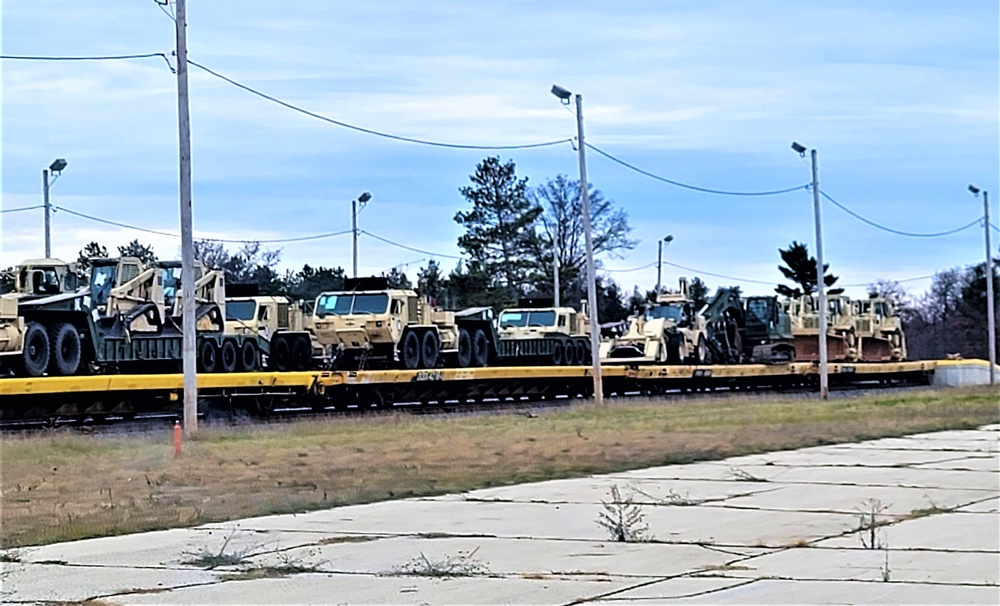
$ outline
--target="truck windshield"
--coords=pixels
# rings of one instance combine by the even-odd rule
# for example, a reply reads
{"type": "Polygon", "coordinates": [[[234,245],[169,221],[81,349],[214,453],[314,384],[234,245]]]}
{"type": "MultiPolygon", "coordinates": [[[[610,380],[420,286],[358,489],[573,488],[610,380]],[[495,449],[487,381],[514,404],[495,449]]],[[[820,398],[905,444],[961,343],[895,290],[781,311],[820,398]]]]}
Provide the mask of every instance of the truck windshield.
{"type": "Polygon", "coordinates": [[[338,294],[321,295],[317,303],[317,312],[320,308],[328,315],[346,315],[366,313],[371,314],[380,314],[385,313],[388,307],[389,295],[384,293],[368,294],[356,294],[344,293],[338,294]]]}
{"type": "Polygon", "coordinates": [[[525,311],[506,311],[501,314],[499,321],[501,328],[518,327],[540,327],[555,326],[556,314],[554,310],[537,310],[525,311]]]}
{"type": "Polygon", "coordinates": [[[252,321],[254,319],[256,310],[256,302],[251,300],[249,301],[227,301],[226,306],[226,320],[252,321]]]}
{"type": "Polygon", "coordinates": [[[652,306],[646,313],[646,320],[659,319],[664,319],[673,320],[678,323],[681,323],[685,316],[683,306],[674,304],[652,306]]]}

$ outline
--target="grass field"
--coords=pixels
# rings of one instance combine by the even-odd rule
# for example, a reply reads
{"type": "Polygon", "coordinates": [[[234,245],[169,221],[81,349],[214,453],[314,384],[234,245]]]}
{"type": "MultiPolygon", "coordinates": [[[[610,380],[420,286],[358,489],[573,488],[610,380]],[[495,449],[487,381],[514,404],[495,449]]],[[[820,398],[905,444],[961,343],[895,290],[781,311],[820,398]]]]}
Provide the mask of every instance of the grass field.
{"type": "Polygon", "coordinates": [[[774,450],[954,428],[967,428],[1000,421],[996,390],[968,389],[961,390],[886,392],[828,401],[776,396],[751,396],[613,401],[600,410],[587,403],[529,414],[446,417],[383,416],[345,419],[310,419],[288,424],[203,429],[195,439],[185,443],[183,458],[173,459],[171,428],[156,436],[126,437],[91,436],[59,431],[43,436],[5,436],[0,444],[2,547],[14,547],[320,508],[556,478],[562,478],[774,450]]]}

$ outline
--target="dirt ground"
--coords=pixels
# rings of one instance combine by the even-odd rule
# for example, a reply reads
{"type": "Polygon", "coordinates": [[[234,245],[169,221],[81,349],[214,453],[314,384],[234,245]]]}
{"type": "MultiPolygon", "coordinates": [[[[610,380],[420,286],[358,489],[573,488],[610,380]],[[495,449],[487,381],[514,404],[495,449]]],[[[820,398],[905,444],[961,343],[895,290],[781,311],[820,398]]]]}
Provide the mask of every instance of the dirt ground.
{"type": "Polygon", "coordinates": [[[824,402],[799,397],[753,396],[614,401],[599,409],[585,402],[557,410],[484,416],[424,417],[403,414],[345,419],[306,419],[292,423],[203,429],[194,440],[186,442],[182,458],[173,458],[172,429],[165,427],[162,434],[124,437],[87,435],[72,431],[56,431],[44,436],[4,436],[0,444],[0,537],[3,547],[24,546],[218,521],[557,478],[563,478],[759,452],[955,428],[967,428],[1000,421],[997,392],[984,389],[885,392],[824,402]]]}

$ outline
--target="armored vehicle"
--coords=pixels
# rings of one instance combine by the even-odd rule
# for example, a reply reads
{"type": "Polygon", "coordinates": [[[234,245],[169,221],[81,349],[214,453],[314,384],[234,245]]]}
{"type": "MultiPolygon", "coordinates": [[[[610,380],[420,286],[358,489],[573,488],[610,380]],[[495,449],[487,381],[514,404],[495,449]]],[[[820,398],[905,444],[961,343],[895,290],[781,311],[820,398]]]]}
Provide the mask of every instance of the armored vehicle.
{"type": "Polygon", "coordinates": [[[517,359],[517,363],[549,365],[582,365],[590,363],[589,323],[585,314],[569,307],[553,307],[553,299],[539,298],[528,298],[519,300],[518,308],[503,309],[498,316],[499,358],[517,359]]]}

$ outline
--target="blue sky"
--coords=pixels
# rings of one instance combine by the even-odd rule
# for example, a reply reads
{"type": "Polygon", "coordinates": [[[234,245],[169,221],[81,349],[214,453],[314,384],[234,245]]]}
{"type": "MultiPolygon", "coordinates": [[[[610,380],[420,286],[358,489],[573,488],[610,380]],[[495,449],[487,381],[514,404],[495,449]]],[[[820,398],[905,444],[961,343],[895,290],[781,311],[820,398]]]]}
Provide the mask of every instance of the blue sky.
{"type": "MultiPolygon", "coordinates": [[[[574,137],[575,118],[548,92],[554,82],[583,95],[587,142],[648,171],[696,186],[743,191],[779,189],[807,183],[810,167],[788,147],[793,140],[819,150],[821,189],[868,219],[894,229],[920,233],[950,230],[979,218],[983,206],[965,189],[970,182],[1000,197],[1000,99],[997,0],[929,1],[553,1],[265,1],[188,0],[189,58],[256,89],[330,118],[403,136],[470,145],[514,145],[574,137]]],[[[340,128],[272,104],[192,67],[190,75],[195,236],[237,239],[288,238],[350,229],[350,201],[366,190],[373,198],[360,217],[361,229],[438,256],[408,251],[361,235],[360,273],[379,273],[401,263],[412,278],[429,257],[452,269],[461,230],[452,217],[468,205],[457,191],[487,154],[513,160],[531,185],[563,173],[578,178],[577,155],[569,145],[504,152],[446,149],[392,141],[340,128]]],[[[51,190],[53,205],[163,232],[178,231],[176,80],[161,57],[131,61],[79,62],[2,61],[2,209],[41,204],[41,170],[59,156],[69,165],[51,190]]],[[[660,183],[589,153],[588,179],[629,214],[639,246],[621,259],[603,259],[608,270],[627,270],[655,263],[658,237],[674,235],[664,260],[702,271],[770,283],[780,281],[778,249],[795,240],[815,244],[811,195],[806,190],[762,199],[709,195],[660,183]]],[[[3,0],[2,54],[75,56],[171,52],[174,25],[152,0],[105,0],[88,3],[47,0],[3,0]]],[[[824,202],[825,257],[845,286],[879,279],[905,280],[983,260],[983,233],[979,226],[942,238],[909,238],[878,231],[824,202]]],[[[178,238],[121,229],[58,212],[53,217],[53,255],[70,260],[91,239],[112,247],[135,238],[154,245],[161,257],[179,256],[178,238]]],[[[42,213],[37,210],[0,214],[0,268],[43,253],[42,213]]],[[[284,267],[351,265],[351,239],[349,235],[281,246],[284,267]]],[[[656,268],[610,273],[624,287],[653,288],[656,268]]],[[[664,283],[697,273],[664,266],[664,283]]],[[[773,287],[744,281],[744,292],[768,293],[773,287]]],[[[929,279],[905,283],[913,294],[927,290],[929,279]]],[[[701,274],[712,288],[736,281],[701,274]]]]}

